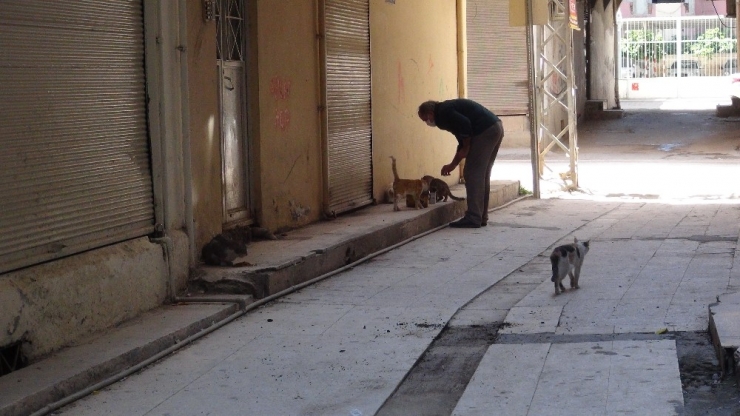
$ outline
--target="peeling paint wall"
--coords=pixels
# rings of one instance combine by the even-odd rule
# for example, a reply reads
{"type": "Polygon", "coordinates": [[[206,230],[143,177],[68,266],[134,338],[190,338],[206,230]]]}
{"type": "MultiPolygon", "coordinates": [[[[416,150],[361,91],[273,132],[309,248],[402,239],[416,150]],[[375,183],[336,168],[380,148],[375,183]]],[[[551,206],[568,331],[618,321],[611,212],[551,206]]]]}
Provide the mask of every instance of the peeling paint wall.
{"type": "Polygon", "coordinates": [[[616,64],[615,49],[616,33],[614,8],[616,3],[612,0],[606,8],[601,7],[601,2],[592,10],[591,19],[590,71],[590,99],[606,100],[608,108],[615,108],[617,104],[616,83],[616,64]]]}
{"type": "Polygon", "coordinates": [[[183,166],[182,88],[180,58],[187,49],[179,43],[180,15],[179,2],[152,2],[144,2],[147,79],[147,95],[150,100],[149,127],[152,151],[152,171],[158,222],[165,225],[168,238],[162,239],[162,244],[151,242],[148,237],[132,239],[56,260],[24,268],[0,275],[0,347],[22,340],[23,353],[34,360],[90,334],[107,329],[164,303],[171,293],[169,285],[183,287],[189,271],[189,240],[184,228],[185,209],[184,192],[187,181],[183,166]]]}
{"type": "Polygon", "coordinates": [[[260,224],[272,230],[289,229],[305,225],[320,218],[323,194],[321,127],[318,108],[320,103],[319,88],[319,70],[317,28],[317,2],[302,0],[261,0],[256,3],[256,48],[259,128],[256,132],[259,145],[260,192],[258,206],[260,224]]]}
{"type": "MultiPolygon", "coordinates": [[[[420,178],[426,174],[440,177],[441,167],[451,161],[455,153],[457,142],[451,134],[428,126],[417,117],[418,105],[427,100],[441,101],[458,97],[457,20],[456,2],[449,0],[400,1],[394,3],[383,0],[370,0],[371,63],[372,67],[372,113],[374,178],[373,191],[376,200],[382,201],[386,190],[393,179],[389,155],[396,156],[399,175],[404,178],[420,178]]],[[[443,178],[450,183],[455,183],[458,178],[454,172],[451,177],[443,178]]]]}
{"type": "MultiPolygon", "coordinates": [[[[274,230],[295,228],[319,219],[322,194],[321,164],[322,160],[318,107],[318,60],[316,35],[316,2],[301,0],[261,0],[247,3],[248,34],[247,125],[251,156],[252,207],[261,226],[274,230]]],[[[216,63],[216,25],[214,21],[204,21],[201,2],[188,2],[188,40],[189,109],[193,180],[193,210],[197,251],[222,230],[223,218],[222,174],[219,96],[219,83],[216,63]]]]}
{"type": "Polygon", "coordinates": [[[0,279],[0,346],[23,340],[23,354],[33,359],[49,353],[86,335],[108,328],[162,304],[167,296],[167,281],[168,271],[163,246],[151,243],[146,237],[133,240],[5,274],[0,279]]]}
{"type": "MultiPolygon", "coordinates": [[[[324,185],[320,103],[321,95],[318,29],[320,0],[257,0],[248,3],[249,36],[248,115],[252,158],[253,204],[257,221],[261,226],[277,231],[300,227],[321,219],[324,185]]],[[[373,192],[379,201],[392,178],[389,155],[397,156],[400,175],[409,178],[419,178],[426,174],[439,175],[440,168],[452,160],[457,142],[450,134],[427,126],[417,118],[416,111],[420,103],[428,99],[442,100],[458,97],[457,22],[456,1],[436,0],[391,3],[384,0],[370,0],[371,65],[372,69],[373,192]]],[[[196,246],[200,249],[221,227],[221,196],[220,147],[217,115],[214,128],[212,121],[218,110],[218,86],[215,65],[215,29],[213,22],[202,22],[200,4],[192,2],[188,31],[191,139],[196,246]]],[[[457,175],[446,178],[451,184],[458,180],[457,175]]]]}

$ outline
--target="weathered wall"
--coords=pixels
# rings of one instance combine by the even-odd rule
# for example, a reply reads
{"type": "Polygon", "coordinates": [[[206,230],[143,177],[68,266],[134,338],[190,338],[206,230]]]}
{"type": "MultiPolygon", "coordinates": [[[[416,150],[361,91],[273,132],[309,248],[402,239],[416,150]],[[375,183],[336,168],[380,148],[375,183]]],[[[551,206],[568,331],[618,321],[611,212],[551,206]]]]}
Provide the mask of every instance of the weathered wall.
{"type": "Polygon", "coordinates": [[[252,141],[259,141],[259,165],[260,172],[258,206],[259,220],[262,226],[275,230],[298,227],[320,219],[323,191],[322,166],[322,150],[318,107],[320,102],[319,83],[318,43],[316,33],[316,1],[296,0],[259,0],[256,6],[257,35],[256,56],[258,65],[256,98],[259,108],[259,126],[252,141]]]}
{"type": "MultiPolygon", "coordinates": [[[[248,3],[248,90],[247,115],[252,167],[252,201],[257,220],[262,226],[275,230],[299,227],[320,218],[322,191],[321,166],[322,162],[318,107],[318,61],[316,33],[316,1],[294,0],[263,0],[248,3]]],[[[189,117],[192,164],[193,214],[195,221],[195,244],[198,249],[222,230],[223,214],[218,72],[216,65],[216,22],[205,22],[202,17],[202,4],[192,0],[188,5],[188,41],[189,117]]]]}
{"type": "Polygon", "coordinates": [[[188,27],[187,50],[189,108],[188,113],[191,159],[194,230],[196,247],[200,248],[216,234],[220,232],[223,220],[222,207],[221,152],[220,126],[216,42],[216,26],[214,21],[207,22],[203,20],[202,4],[198,1],[187,1],[187,21],[188,27]]]}
{"type": "Polygon", "coordinates": [[[179,2],[153,2],[144,3],[146,34],[147,93],[149,100],[149,131],[152,144],[152,171],[156,203],[155,210],[156,221],[165,226],[167,236],[158,243],[143,237],[114,244],[64,258],[2,274],[0,279],[0,347],[23,340],[23,353],[33,360],[62,347],[86,335],[109,328],[143,312],[161,305],[178,285],[182,287],[187,276],[189,263],[189,244],[185,225],[184,193],[186,177],[183,166],[182,89],[179,32],[182,16],[179,2]]]}
{"type": "Polygon", "coordinates": [[[32,360],[59,348],[85,335],[108,328],[162,304],[166,299],[168,270],[163,246],[149,242],[147,237],[133,240],[8,273],[0,277],[0,345],[6,345],[20,340],[24,341],[23,352],[32,360]]]}
{"type": "Polygon", "coordinates": [[[529,117],[525,115],[509,115],[507,116],[499,116],[502,122],[504,128],[505,136],[501,146],[503,148],[531,148],[531,136],[529,122],[529,117]]]}
{"type": "Polygon", "coordinates": [[[616,64],[615,49],[616,34],[615,29],[614,8],[615,2],[611,1],[605,9],[601,7],[601,2],[592,10],[591,19],[590,69],[590,99],[606,100],[608,108],[615,108],[617,104],[617,96],[615,88],[616,81],[615,68],[616,64]]]}
{"type": "MultiPolygon", "coordinates": [[[[249,3],[250,31],[249,35],[248,123],[253,165],[253,202],[257,222],[273,231],[299,227],[320,219],[323,201],[323,147],[321,138],[320,83],[317,27],[318,0],[260,0],[249,3]]],[[[390,3],[383,0],[370,0],[370,15],[372,82],[374,198],[381,200],[392,178],[389,155],[397,156],[400,175],[413,179],[429,173],[438,177],[441,167],[452,159],[457,141],[449,134],[426,126],[416,115],[418,104],[429,99],[441,100],[458,97],[457,40],[457,21],[456,2],[447,0],[390,3]]],[[[220,137],[218,127],[218,84],[215,62],[215,23],[203,22],[200,2],[189,2],[188,25],[190,126],[193,178],[193,205],[197,248],[201,247],[215,234],[221,231],[222,214],[220,137]]],[[[451,183],[457,182],[457,176],[446,178],[451,183]]]]}
{"type": "MultiPolygon", "coordinates": [[[[444,100],[458,97],[457,24],[456,2],[448,0],[400,1],[393,3],[382,0],[370,0],[371,57],[372,61],[372,111],[374,183],[373,188],[374,196],[378,201],[383,200],[385,191],[393,179],[389,155],[397,158],[399,176],[406,178],[419,178],[427,173],[440,178],[441,167],[451,161],[455,151],[457,142],[451,134],[428,126],[417,117],[418,105],[427,100],[444,100]]],[[[452,183],[458,178],[454,175],[445,179],[452,183]]]]}

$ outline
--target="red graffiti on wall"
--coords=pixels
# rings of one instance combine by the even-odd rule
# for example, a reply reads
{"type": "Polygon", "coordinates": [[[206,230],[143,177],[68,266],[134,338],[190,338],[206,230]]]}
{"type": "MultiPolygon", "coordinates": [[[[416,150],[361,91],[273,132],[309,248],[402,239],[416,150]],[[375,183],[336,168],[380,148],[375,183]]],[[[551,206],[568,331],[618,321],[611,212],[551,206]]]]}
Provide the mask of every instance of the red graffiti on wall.
{"type": "Polygon", "coordinates": [[[404,78],[402,72],[402,66],[400,60],[398,62],[398,82],[397,80],[398,86],[398,100],[399,104],[405,102],[405,91],[404,78]]]}
{"type": "Polygon", "coordinates": [[[428,62],[429,67],[428,68],[428,75],[433,70],[434,66],[434,62],[430,54],[428,62]]]}
{"type": "Polygon", "coordinates": [[[290,124],[291,114],[289,110],[285,109],[277,109],[275,119],[275,125],[280,131],[284,131],[288,128],[290,124]]]}
{"type": "Polygon", "coordinates": [[[290,79],[283,78],[276,76],[270,79],[270,92],[272,96],[278,100],[285,100],[289,98],[291,90],[291,85],[292,83],[290,79]]]}

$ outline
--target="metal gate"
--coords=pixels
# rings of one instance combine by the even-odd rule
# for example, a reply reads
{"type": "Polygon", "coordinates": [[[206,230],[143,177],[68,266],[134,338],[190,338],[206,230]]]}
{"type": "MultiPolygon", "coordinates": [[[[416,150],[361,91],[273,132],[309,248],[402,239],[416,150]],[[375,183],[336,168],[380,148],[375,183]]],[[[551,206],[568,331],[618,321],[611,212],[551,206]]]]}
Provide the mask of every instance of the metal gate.
{"type": "Polygon", "coordinates": [[[324,32],[323,55],[326,116],[325,124],[326,148],[324,165],[326,169],[325,213],[330,216],[372,203],[372,156],[370,47],[369,24],[369,0],[325,0],[323,4],[324,32]]]}
{"type": "Polygon", "coordinates": [[[529,91],[527,72],[527,57],[526,26],[509,26],[509,0],[467,0],[466,7],[467,55],[467,96],[500,115],[519,115],[528,113],[529,91]]]}
{"type": "Polygon", "coordinates": [[[222,153],[223,223],[243,222],[251,218],[249,170],[249,150],[246,123],[246,11],[243,0],[220,0],[215,2],[216,7],[217,37],[217,64],[219,71],[222,153]]]}
{"type": "Polygon", "coordinates": [[[0,113],[4,119],[0,126],[0,273],[10,270],[150,233],[154,222],[151,174],[146,119],[143,10],[141,1],[87,2],[27,0],[0,2],[0,113]]]}
{"type": "Polygon", "coordinates": [[[698,16],[682,16],[666,18],[627,18],[618,20],[619,36],[620,66],[619,77],[625,79],[635,79],[669,77],[709,77],[726,76],[737,71],[737,54],[736,19],[698,16]]]}

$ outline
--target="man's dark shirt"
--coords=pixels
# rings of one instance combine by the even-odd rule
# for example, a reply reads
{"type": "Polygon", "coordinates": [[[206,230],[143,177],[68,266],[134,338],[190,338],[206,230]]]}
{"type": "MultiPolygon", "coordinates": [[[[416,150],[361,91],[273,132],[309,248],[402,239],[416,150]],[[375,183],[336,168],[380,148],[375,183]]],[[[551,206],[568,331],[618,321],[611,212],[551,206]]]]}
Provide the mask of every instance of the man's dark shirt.
{"type": "Polygon", "coordinates": [[[469,99],[454,99],[441,102],[435,106],[434,113],[434,120],[437,127],[453,134],[456,138],[458,142],[458,151],[462,145],[462,139],[479,135],[499,121],[498,117],[485,107],[469,99]]]}

